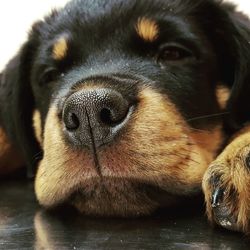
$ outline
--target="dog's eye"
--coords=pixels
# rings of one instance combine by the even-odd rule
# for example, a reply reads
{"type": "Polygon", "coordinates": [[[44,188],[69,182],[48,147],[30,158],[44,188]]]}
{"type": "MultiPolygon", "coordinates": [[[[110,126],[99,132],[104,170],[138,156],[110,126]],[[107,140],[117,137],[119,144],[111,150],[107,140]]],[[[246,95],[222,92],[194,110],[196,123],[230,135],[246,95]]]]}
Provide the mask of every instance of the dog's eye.
{"type": "Polygon", "coordinates": [[[182,61],[193,56],[192,52],[185,48],[180,46],[174,45],[166,45],[161,48],[157,57],[157,61],[159,64],[163,64],[167,62],[173,62],[182,61]]]}
{"type": "Polygon", "coordinates": [[[39,80],[39,84],[42,85],[50,83],[54,81],[58,78],[58,71],[54,68],[50,68],[46,70],[45,70],[41,76],[39,80]]]}

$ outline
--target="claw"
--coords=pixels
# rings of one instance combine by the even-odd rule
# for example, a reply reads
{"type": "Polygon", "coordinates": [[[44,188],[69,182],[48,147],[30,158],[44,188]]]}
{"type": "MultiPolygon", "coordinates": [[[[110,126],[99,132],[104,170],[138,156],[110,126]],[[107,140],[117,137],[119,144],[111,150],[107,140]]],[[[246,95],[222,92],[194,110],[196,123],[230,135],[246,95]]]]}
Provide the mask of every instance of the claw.
{"type": "Polygon", "coordinates": [[[222,226],[224,228],[234,231],[238,231],[237,222],[236,224],[236,219],[232,213],[231,209],[226,204],[224,198],[226,194],[226,193],[225,189],[221,187],[221,184],[218,176],[214,176],[213,179],[213,183],[214,191],[212,195],[211,201],[211,205],[213,209],[213,213],[214,219],[218,225],[222,226]]]}
{"type": "Polygon", "coordinates": [[[215,208],[219,207],[221,204],[222,199],[223,201],[224,192],[225,194],[224,189],[222,189],[219,187],[217,187],[212,195],[212,199],[211,204],[212,202],[212,207],[215,208]]]}
{"type": "Polygon", "coordinates": [[[220,206],[223,200],[224,193],[224,189],[222,188],[221,187],[221,182],[220,180],[221,176],[219,175],[213,174],[210,180],[210,182],[214,190],[213,194],[212,192],[211,202],[211,206],[214,208],[216,208],[220,206]]]}

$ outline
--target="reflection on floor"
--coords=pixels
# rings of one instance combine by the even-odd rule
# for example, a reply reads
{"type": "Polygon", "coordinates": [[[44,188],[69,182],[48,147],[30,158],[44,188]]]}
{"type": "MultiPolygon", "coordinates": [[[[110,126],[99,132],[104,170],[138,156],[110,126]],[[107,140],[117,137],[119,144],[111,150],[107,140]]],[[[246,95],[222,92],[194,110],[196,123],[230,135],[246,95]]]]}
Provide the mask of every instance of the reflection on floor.
{"type": "Polygon", "coordinates": [[[185,211],[187,207],[183,207],[183,211],[176,212],[170,211],[155,215],[149,218],[133,219],[106,219],[88,218],[72,213],[67,210],[59,214],[54,212],[50,214],[40,209],[33,194],[33,184],[20,181],[6,181],[0,180],[0,249],[47,249],[51,250],[66,249],[167,249],[231,249],[249,249],[249,243],[243,235],[230,233],[223,230],[213,229],[208,225],[202,211],[197,213],[198,208],[192,209],[193,211],[185,211]]]}

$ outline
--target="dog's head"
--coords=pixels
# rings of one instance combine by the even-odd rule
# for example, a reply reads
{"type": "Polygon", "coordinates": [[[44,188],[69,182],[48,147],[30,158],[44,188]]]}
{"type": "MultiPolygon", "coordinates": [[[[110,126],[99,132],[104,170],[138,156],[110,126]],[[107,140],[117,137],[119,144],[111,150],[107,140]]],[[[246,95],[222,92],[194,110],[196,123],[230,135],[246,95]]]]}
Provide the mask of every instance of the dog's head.
{"type": "Polygon", "coordinates": [[[236,13],[232,7],[210,0],[189,1],[121,0],[85,0],[72,1],[63,9],[52,14],[43,21],[34,25],[28,40],[16,58],[9,64],[3,77],[12,98],[11,102],[5,105],[10,110],[9,123],[17,141],[28,163],[32,162],[40,147],[44,155],[38,164],[35,187],[38,200],[44,207],[53,207],[65,202],[72,204],[79,210],[87,214],[106,215],[134,215],[147,214],[159,207],[174,203],[177,196],[192,195],[200,190],[202,177],[207,166],[217,154],[222,142],[222,122],[226,120],[229,127],[234,129],[246,120],[245,112],[246,92],[242,91],[249,77],[246,70],[249,65],[250,46],[248,41],[249,33],[246,27],[246,20],[236,13]],[[227,95],[221,91],[220,84],[227,86],[232,92],[226,108],[227,95]],[[235,105],[243,111],[239,116],[235,111],[235,105]],[[31,124],[32,118],[34,131],[31,124]]]}

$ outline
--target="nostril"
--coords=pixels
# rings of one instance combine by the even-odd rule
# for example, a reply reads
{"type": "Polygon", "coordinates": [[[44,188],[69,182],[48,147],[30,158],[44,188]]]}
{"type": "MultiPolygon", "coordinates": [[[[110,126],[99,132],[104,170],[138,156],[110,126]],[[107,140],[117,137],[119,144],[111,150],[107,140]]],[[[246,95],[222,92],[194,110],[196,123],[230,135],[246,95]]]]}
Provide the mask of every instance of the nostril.
{"type": "Polygon", "coordinates": [[[115,126],[121,123],[125,119],[127,114],[127,110],[125,111],[123,110],[119,112],[120,111],[110,109],[108,108],[103,108],[100,112],[100,119],[103,124],[110,126],[115,126]]]}
{"type": "Polygon", "coordinates": [[[79,128],[80,124],[80,122],[76,114],[74,113],[68,113],[68,114],[65,118],[64,120],[66,128],[68,129],[66,130],[75,130],[79,128]]]}
{"type": "Polygon", "coordinates": [[[107,108],[103,108],[100,112],[100,116],[101,122],[107,125],[111,126],[115,124],[117,122],[112,119],[112,115],[111,111],[107,108]]]}

